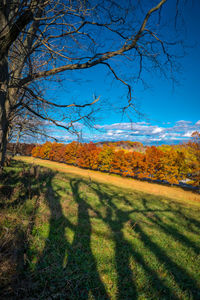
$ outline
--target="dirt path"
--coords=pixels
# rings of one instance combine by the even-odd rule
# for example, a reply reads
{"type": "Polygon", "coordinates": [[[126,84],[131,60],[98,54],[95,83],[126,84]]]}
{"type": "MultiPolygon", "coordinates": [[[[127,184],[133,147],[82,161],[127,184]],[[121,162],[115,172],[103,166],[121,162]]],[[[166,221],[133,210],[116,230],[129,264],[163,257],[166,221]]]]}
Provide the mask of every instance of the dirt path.
{"type": "Polygon", "coordinates": [[[76,167],[64,164],[36,158],[19,156],[20,157],[15,157],[16,160],[20,160],[28,163],[35,164],[50,168],[54,170],[66,173],[69,173],[89,178],[92,180],[97,181],[103,183],[111,184],[123,188],[128,188],[134,190],[156,195],[169,197],[177,200],[186,204],[191,205],[191,204],[196,205],[200,208],[200,195],[194,193],[190,191],[186,191],[181,188],[177,187],[170,187],[148,182],[144,182],[137,180],[129,178],[124,178],[116,175],[103,173],[98,171],[88,170],[83,169],[76,167]]]}

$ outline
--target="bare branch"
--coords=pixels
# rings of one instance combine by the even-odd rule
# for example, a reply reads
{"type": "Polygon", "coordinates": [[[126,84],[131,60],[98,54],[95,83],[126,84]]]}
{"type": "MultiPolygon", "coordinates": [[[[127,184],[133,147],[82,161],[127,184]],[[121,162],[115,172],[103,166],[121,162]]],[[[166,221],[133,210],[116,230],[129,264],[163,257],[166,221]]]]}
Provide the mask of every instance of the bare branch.
{"type": "Polygon", "coordinates": [[[85,69],[93,67],[109,59],[119,55],[122,55],[123,53],[135,48],[136,45],[141,36],[145,29],[147,22],[151,15],[152,14],[156,11],[160,9],[160,7],[168,0],[163,0],[158,3],[158,5],[149,10],[145,17],[139,30],[135,36],[131,41],[130,43],[125,42],[123,46],[117,50],[113,51],[105,52],[106,53],[96,55],[85,63],[68,64],[63,66],[51,69],[46,71],[42,71],[31,75],[19,81],[19,84],[22,85],[29,83],[29,82],[37,79],[46,77],[60,73],[64,71],[71,70],[85,69]],[[101,56],[97,59],[95,59],[96,56],[101,56]]]}

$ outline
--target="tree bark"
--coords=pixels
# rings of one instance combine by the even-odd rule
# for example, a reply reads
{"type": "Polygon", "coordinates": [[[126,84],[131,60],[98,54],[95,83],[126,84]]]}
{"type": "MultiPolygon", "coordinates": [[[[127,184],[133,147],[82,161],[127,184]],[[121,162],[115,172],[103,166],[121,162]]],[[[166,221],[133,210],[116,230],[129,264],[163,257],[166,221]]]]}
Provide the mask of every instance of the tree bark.
{"type": "Polygon", "coordinates": [[[22,130],[22,129],[21,125],[20,128],[17,134],[17,137],[16,142],[14,146],[13,156],[15,156],[17,153],[18,148],[19,144],[19,142],[22,130]]]}
{"type": "MultiPolygon", "coordinates": [[[[1,56],[0,63],[0,170],[2,170],[4,165],[7,147],[8,136],[9,126],[9,105],[10,107],[8,96],[8,83],[9,79],[8,58],[8,51],[1,56]]],[[[6,27],[8,20],[8,7],[7,9],[4,2],[0,10],[0,28],[6,28],[6,27]]]]}
{"type": "MultiPolygon", "coordinates": [[[[1,128],[0,137],[0,168],[2,169],[4,165],[6,152],[7,146],[8,137],[9,127],[9,122],[8,115],[9,103],[7,97],[6,88],[5,84],[1,84],[0,89],[0,130],[1,128]]],[[[5,77],[5,64],[2,65],[0,61],[0,74],[1,79],[4,75],[5,77]]]]}
{"type": "Polygon", "coordinates": [[[0,170],[2,170],[4,166],[6,155],[7,146],[8,138],[8,132],[9,126],[7,120],[3,117],[1,121],[1,126],[3,130],[2,131],[1,141],[0,148],[0,170]]]}
{"type": "Polygon", "coordinates": [[[0,130],[1,128],[0,135],[0,168],[2,169],[4,165],[6,153],[8,137],[9,129],[9,108],[10,104],[9,103],[7,90],[8,78],[8,63],[7,56],[4,56],[2,60],[0,62],[0,130]]]}

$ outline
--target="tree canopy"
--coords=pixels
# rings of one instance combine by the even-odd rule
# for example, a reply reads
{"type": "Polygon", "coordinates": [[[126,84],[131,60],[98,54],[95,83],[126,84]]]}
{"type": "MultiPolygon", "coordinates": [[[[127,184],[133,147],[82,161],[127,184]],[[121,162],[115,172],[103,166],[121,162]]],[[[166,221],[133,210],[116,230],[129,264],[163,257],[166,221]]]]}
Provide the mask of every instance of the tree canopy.
{"type": "MultiPolygon", "coordinates": [[[[117,80],[127,87],[128,97],[127,103],[123,103],[123,110],[134,106],[132,99],[132,88],[130,82],[124,79],[123,73],[118,74],[119,66],[124,64],[125,59],[129,61],[132,78],[142,78],[141,73],[148,61],[148,67],[151,71],[157,69],[172,77],[174,64],[173,47],[180,41],[168,38],[162,28],[167,18],[166,8],[167,4],[173,2],[169,0],[144,1],[84,0],[71,0],[67,1],[59,0],[16,0],[12,1],[0,0],[0,122],[1,136],[0,153],[1,167],[4,163],[8,138],[15,126],[17,120],[32,116],[40,120],[66,129],[72,132],[75,130],[73,124],[79,121],[88,122],[94,110],[95,104],[101,100],[99,96],[90,99],[85,103],[80,103],[79,98],[75,102],[67,98],[63,104],[46,97],[45,84],[47,80],[56,82],[60,80],[59,76],[64,72],[83,70],[97,66],[102,66],[108,69],[111,75],[117,80]],[[57,113],[56,118],[54,112],[56,108],[57,113]]],[[[180,4],[178,0],[172,6],[174,10],[172,14],[176,20],[180,4]]]]}

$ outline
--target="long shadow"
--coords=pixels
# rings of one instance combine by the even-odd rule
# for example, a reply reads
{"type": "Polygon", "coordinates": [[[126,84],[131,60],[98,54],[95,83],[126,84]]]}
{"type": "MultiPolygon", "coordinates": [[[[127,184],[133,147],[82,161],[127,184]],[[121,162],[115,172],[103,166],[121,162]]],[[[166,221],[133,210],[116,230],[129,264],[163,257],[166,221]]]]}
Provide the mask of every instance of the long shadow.
{"type": "Polygon", "coordinates": [[[193,278],[190,275],[184,268],[180,266],[169,257],[163,249],[159,247],[156,243],[152,241],[150,237],[145,234],[140,225],[139,223],[135,228],[135,232],[139,233],[140,237],[146,248],[148,248],[151,252],[155,254],[157,258],[173,276],[173,277],[175,281],[183,291],[187,289],[191,290],[190,291],[190,293],[194,298],[192,299],[198,299],[199,295],[199,287],[197,281],[193,278]]]}
{"type": "MultiPolygon", "coordinates": [[[[114,193],[109,197],[108,194],[101,191],[101,187],[96,182],[96,189],[93,185],[93,191],[97,194],[102,205],[107,206],[107,214],[105,218],[101,217],[104,222],[109,226],[112,231],[115,244],[115,256],[117,275],[118,275],[117,286],[118,290],[117,299],[138,299],[138,294],[134,280],[134,275],[130,267],[130,261],[131,257],[139,264],[150,278],[151,285],[158,294],[165,299],[178,299],[168,286],[166,286],[163,280],[159,278],[156,272],[149,266],[145,262],[141,254],[133,248],[133,247],[124,237],[122,230],[123,227],[126,222],[130,221],[130,214],[134,212],[137,213],[147,212],[152,212],[153,210],[146,208],[144,210],[136,209],[130,210],[126,212],[117,208],[113,202],[113,198],[117,198],[119,196],[114,193]],[[113,212],[116,216],[116,219],[114,221],[112,218],[113,212]]],[[[161,210],[157,210],[160,212],[161,210]]]]}
{"type": "MultiPolygon", "coordinates": [[[[27,220],[26,226],[19,224],[13,225],[14,233],[8,231],[8,234],[11,234],[11,239],[9,239],[9,235],[5,237],[6,244],[5,244],[4,248],[0,247],[1,252],[0,256],[5,254],[2,264],[8,259],[13,267],[12,275],[5,285],[4,283],[0,289],[0,299],[21,299],[21,290],[24,289],[23,283],[24,281],[24,277],[23,273],[25,272],[27,263],[27,252],[29,248],[29,238],[35,224],[36,217],[40,202],[41,195],[45,192],[45,188],[44,184],[47,176],[50,176],[49,170],[42,170],[42,172],[38,173],[38,178],[36,178],[29,172],[28,168],[21,178],[17,180],[17,173],[13,172],[9,172],[8,176],[5,178],[4,183],[11,184],[13,185],[13,182],[20,182],[21,186],[20,185],[19,196],[13,201],[1,206],[1,209],[8,208],[16,208],[19,204],[19,211],[28,199],[31,199],[31,207],[29,207],[29,211],[27,213],[27,220]],[[29,195],[25,192],[28,186],[30,185],[29,195]]],[[[51,176],[55,176],[52,173],[51,176]]]]}
{"type": "Polygon", "coordinates": [[[91,249],[90,243],[91,235],[91,224],[88,210],[89,207],[84,199],[79,195],[79,185],[81,181],[77,180],[71,180],[70,183],[74,199],[78,206],[78,218],[77,225],[72,224],[63,213],[59,194],[52,188],[52,178],[49,178],[47,182],[48,189],[45,197],[51,213],[49,224],[49,234],[42,253],[35,267],[34,271],[30,272],[29,276],[31,279],[25,297],[35,296],[39,299],[46,299],[49,297],[53,297],[56,299],[88,299],[90,293],[93,295],[93,299],[109,299],[108,295],[98,273],[96,261],[91,249]],[[73,243],[69,242],[65,232],[68,227],[74,232],[73,243]],[[35,285],[31,286],[32,282],[35,285]]]}
{"type": "Polygon", "coordinates": [[[62,292],[62,293],[68,283],[68,279],[66,276],[64,265],[64,261],[66,253],[70,248],[70,244],[67,240],[65,234],[66,227],[74,231],[76,227],[63,215],[62,207],[60,202],[60,198],[57,193],[53,191],[52,184],[52,177],[48,178],[46,183],[47,189],[45,196],[46,203],[50,209],[49,232],[43,251],[38,261],[34,271],[31,275],[32,277],[32,281],[35,282],[34,291],[29,285],[29,292],[38,295],[40,299],[46,299],[46,297],[51,297],[51,295],[62,292]]]}
{"type": "Polygon", "coordinates": [[[190,248],[198,255],[200,254],[200,247],[198,247],[196,243],[192,241],[184,235],[178,231],[175,227],[168,225],[163,225],[162,221],[157,215],[156,217],[156,221],[154,218],[154,220],[150,217],[146,216],[147,218],[151,220],[151,222],[158,226],[158,229],[160,229],[168,235],[169,235],[173,238],[177,240],[181,243],[190,248]]]}
{"type": "MultiPolygon", "coordinates": [[[[38,178],[31,172],[32,167],[24,165],[17,163],[17,169],[21,168],[21,172],[11,170],[6,173],[0,174],[0,182],[2,185],[0,188],[0,209],[14,208],[25,203],[27,199],[30,199],[39,194],[42,188],[42,184],[44,183],[44,173],[46,174],[50,172],[47,170],[43,170],[43,172],[38,172],[38,178]]],[[[15,162],[13,160],[10,167],[12,168],[15,166],[15,162]]],[[[39,167],[35,166],[35,170],[39,167]]]]}
{"type": "MultiPolygon", "coordinates": [[[[187,226],[190,230],[191,231],[196,233],[199,232],[200,228],[200,221],[194,219],[190,216],[186,216],[181,210],[181,209],[177,211],[176,210],[176,215],[177,213],[178,217],[184,219],[187,225],[187,226]],[[194,227],[198,228],[197,229],[197,230],[193,228],[194,227]]],[[[199,214],[200,216],[200,211],[199,214]]]]}
{"type": "Polygon", "coordinates": [[[11,207],[13,208],[20,204],[22,204],[26,201],[27,197],[27,193],[25,187],[29,186],[28,185],[28,177],[26,176],[21,176],[19,179],[19,175],[18,173],[11,170],[7,173],[3,172],[3,174],[0,174],[0,181],[1,185],[0,190],[0,209],[3,209],[11,207]],[[20,193],[18,197],[13,201],[10,201],[15,197],[14,193],[16,193],[16,187],[18,183],[18,186],[17,188],[20,193]]]}
{"type": "MultiPolygon", "coordinates": [[[[175,227],[170,225],[164,224],[161,218],[160,218],[157,213],[154,218],[153,218],[145,213],[145,211],[143,211],[143,213],[147,219],[151,221],[151,223],[155,224],[158,228],[158,229],[163,231],[166,234],[177,240],[182,244],[189,248],[193,248],[192,249],[198,256],[200,253],[200,247],[198,247],[196,243],[192,241],[184,235],[178,231],[175,227]]],[[[146,210],[148,210],[147,202],[146,199],[142,199],[143,204],[146,210]]],[[[184,216],[183,212],[182,214],[179,214],[179,218],[181,219],[185,219],[184,216]]],[[[173,211],[176,213],[177,213],[177,211],[173,211]]]]}
{"type": "MultiPolygon", "coordinates": [[[[82,184],[89,184],[83,179],[70,179],[70,185],[73,197],[77,205],[77,225],[75,225],[64,215],[59,194],[53,187],[52,179],[53,181],[54,174],[50,174],[45,180],[46,184],[46,192],[45,196],[46,202],[50,210],[49,229],[49,233],[43,250],[37,263],[33,271],[28,270],[26,274],[29,278],[26,289],[17,299],[22,299],[30,297],[38,299],[87,299],[91,297],[96,300],[105,299],[110,299],[98,272],[96,260],[92,252],[91,245],[91,239],[92,229],[89,210],[92,210],[110,229],[115,246],[115,258],[117,277],[117,292],[116,299],[121,300],[136,299],[140,296],[136,283],[137,272],[130,267],[131,258],[141,267],[148,278],[149,284],[149,294],[158,295],[158,299],[179,299],[166,283],[166,280],[159,277],[155,269],[148,264],[140,252],[134,248],[133,244],[126,239],[123,233],[125,223],[130,222],[133,226],[135,232],[139,234],[140,240],[148,251],[154,255],[160,263],[164,265],[166,270],[173,275],[174,280],[182,291],[189,290],[193,299],[198,299],[199,291],[198,284],[183,267],[180,266],[167,255],[166,251],[156,244],[144,231],[140,225],[137,214],[142,214],[144,218],[156,226],[166,234],[171,236],[179,241],[188,247],[192,247],[194,251],[198,252],[199,250],[195,243],[191,241],[170,225],[163,224],[159,216],[151,217],[151,213],[175,212],[173,208],[169,206],[162,209],[149,209],[147,201],[145,197],[139,206],[129,210],[119,209],[114,200],[115,199],[122,201],[130,207],[131,203],[124,195],[120,196],[113,191],[108,193],[102,189],[101,185],[94,183],[89,186],[92,192],[97,195],[99,201],[105,209],[105,215],[104,215],[87,202],[82,195],[80,188],[82,184]],[[66,232],[67,227],[74,232],[73,241],[69,242],[66,232]]],[[[33,228],[37,206],[30,225],[30,232],[33,228]]],[[[42,184],[41,186],[42,191],[44,191],[42,184]]]]}
{"type": "Polygon", "coordinates": [[[74,199],[78,205],[78,222],[73,241],[69,255],[67,267],[71,270],[77,272],[73,274],[78,280],[71,286],[75,286],[73,293],[75,295],[75,299],[88,299],[89,292],[93,295],[94,299],[109,299],[108,295],[98,273],[96,260],[92,252],[90,244],[91,240],[91,223],[89,213],[89,209],[90,207],[84,199],[79,192],[79,184],[83,181],[79,180],[71,180],[70,183],[74,198],[74,199]]]}
{"type": "MultiPolygon", "coordinates": [[[[200,284],[196,280],[192,278],[188,272],[169,258],[166,254],[164,250],[159,248],[142,230],[141,226],[138,225],[134,230],[139,233],[145,245],[155,253],[158,258],[173,275],[176,282],[179,285],[181,289],[189,288],[194,299],[198,299],[197,298],[200,292],[200,284]]],[[[169,225],[163,224],[161,219],[157,214],[155,219],[150,216],[144,214],[146,218],[150,220],[154,224],[158,227],[158,229],[163,231],[165,234],[169,235],[176,240],[177,240],[182,244],[191,249],[198,255],[200,254],[200,248],[196,244],[196,243],[192,241],[182,234],[174,227],[169,225]]],[[[146,202],[144,202],[145,209],[147,207],[146,202]]],[[[184,214],[179,215],[180,219],[184,214]]]]}
{"type": "MultiPolygon", "coordinates": [[[[187,225],[187,226],[191,231],[195,232],[197,231],[192,228],[192,225],[196,227],[198,231],[200,228],[200,220],[194,219],[190,216],[188,216],[182,211],[182,207],[179,207],[178,211],[177,209],[176,212],[177,216],[178,214],[178,218],[184,219],[187,225]]],[[[169,205],[174,204],[176,205],[176,202],[172,201],[169,201],[169,205]]]]}
{"type": "MultiPolygon", "coordinates": [[[[130,267],[130,262],[131,252],[129,243],[125,239],[122,231],[124,223],[128,220],[126,213],[121,212],[123,211],[116,210],[116,219],[114,220],[112,219],[113,215],[113,211],[112,211],[111,207],[107,206],[106,211],[106,216],[103,220],[110,228],[112,232],[113,239],[115,243],[115,256],[117,276],[117,287],[118,291],[117,295],[117,299],[137,299],[138,296],[135,284],[134,285],[133,274],[130,267]]],[[[109,198],[107,198],[109,204],[111,204],[109,198]]],[[[97,191],[97,193],[100,198],[100,193],[97,191]]],[[[102,202],[102,196],[101,199],[102,202]]]]}
{"type": "MultiPolygon", "coordinates": [[[[148,247],[157,257],[173,275],[176,282],[182,290],[189,288],[191,292],[190,293],[196,300],[200,291],[200,286],[196,280],[192,278],[188,272],[169,258],[163,249],[159,248],[157,244],[152,241],[150,237],[145,234],[140,225],[135,228],[135,231],[139,233],[142,240],[146,247],[148,247]]],[[[200,248],[192,241],[182,234],[174,227],[170,225],[163,224],[162,219],[157,215],[153,218],[144,212],[144,216],[154,224],[158,227],[159,230],[162,230],[165,234],[169,235],[176,240],[177,240],[182,244],[191,249],[198,255],[200,254],[200,248]]],[[[183,213],[183,212],[179,214],[179,211],[174,210],[175,215],[178,212],[179,218],[181,218],[188,221],[188,219],[183,213]]],[[[143,204],[146,209],[148,209],[147,202],[144,198],[143,200],[143,204]]]]}

